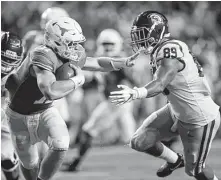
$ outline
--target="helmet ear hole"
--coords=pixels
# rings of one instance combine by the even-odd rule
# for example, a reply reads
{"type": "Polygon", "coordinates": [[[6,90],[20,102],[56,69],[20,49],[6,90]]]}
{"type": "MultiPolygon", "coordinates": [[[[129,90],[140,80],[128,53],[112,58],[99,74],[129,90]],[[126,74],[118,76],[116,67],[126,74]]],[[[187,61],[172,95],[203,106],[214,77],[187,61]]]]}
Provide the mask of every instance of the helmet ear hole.
{"type": "Polygon", "coordinates": [[[58,50],[55,46],[54,50],[57,54],[58,50]]]}
{"type": "Polygon", "coordinates": [[[55,41],[54,41],[57,46],[61,46],[61,44],[55,41]]]}

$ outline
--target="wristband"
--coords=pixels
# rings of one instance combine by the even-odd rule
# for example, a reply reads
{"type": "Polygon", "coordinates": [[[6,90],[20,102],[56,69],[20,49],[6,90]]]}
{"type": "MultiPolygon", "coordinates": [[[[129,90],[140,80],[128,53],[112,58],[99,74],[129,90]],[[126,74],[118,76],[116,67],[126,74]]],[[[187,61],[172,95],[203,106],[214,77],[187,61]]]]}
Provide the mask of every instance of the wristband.
{"type": "Polygon", "coordinates": [[[136,90],[137,94],[138,95],[134,98],[139,99],[146,98],[148,94],[148,92],[146,88],[145,87],[139,88],[135,87],[132,89],[136,90]]]}
{"type": "Polygon", "coordinates": [[[75,86],[74,89],[76,89],[80,86],[84,84],[85,80],[85,77],[83,76],[74,76],[76,77],[68,78],[73,81],[75,86]]]}

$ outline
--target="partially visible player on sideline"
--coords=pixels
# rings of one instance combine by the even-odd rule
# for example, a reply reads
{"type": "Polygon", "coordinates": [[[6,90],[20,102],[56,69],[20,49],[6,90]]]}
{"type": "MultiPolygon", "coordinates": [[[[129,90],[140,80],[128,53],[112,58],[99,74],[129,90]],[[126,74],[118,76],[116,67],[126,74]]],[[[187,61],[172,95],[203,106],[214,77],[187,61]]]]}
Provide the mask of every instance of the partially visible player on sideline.
{"type": "MultiPolygon", "coordinates": [[[[83,125],[80,138],[80,142],[78,155],[72,161],[68,168],[68,171],[77,171],[80,164],[86,153],[91,146],[92,140],[100,135],[115,125],[119,126],[118,127],[119,135],[118,140],[124,143],[128,143],[130,139],[135,131],[135,123],[132,108],[132,104],[128,104],[121,107],[117,108],[108,101],[109,96],[111,91],[116,90],[117,84],[122,83],[127,85],[132,83],[130,78],[125,74],[125,70],[121,69],[123,70],[117,71],[113,71],[106,74],[102,74],[103,78],[104,84],[97,84],[97,86],[103,86],[103,94],[105,99],[99,104],[89,116],[87,122],[83,125]]],[[[119,57],[125,56],[125,52],[123,52],[123,40],[120,34],[116,30],[112,29],[105,29],[98,35],[97,42],[97,49],[96,56],[119,57]]]]}
{"type": "Polygon", "coordinates": [[[211,97],[211,92],[206,79],[203,74],[203,70],[192,53],[184,42],[171,38],[168,28],[168,19],[162,14],[155,11],[145,11],[137,16],[133,23],[131,31],[132,46],[135,51],[142,46],[146,49],[145,54],[151,56],[151,64],[154,76],[153,80],[143,87],[139,88],[130,88],[123,85],[118,87],[123,89],[111,93],[112,102],[120,105],[136,99],[149,98],[157,95],[163,93],[167,96],[169,103],[159,110],[153,113],[145,119],[141,126],[135,133],[131,140],[130,144],[132,148],[138,151],[146,153],[165,160],[166,162],[157,172],[158,177],[164,177],[169,175],[176,169],[184,166],[184,157],[185,159],[185,170],[188,175],[193,177],[198,180],[218,180],[213,171],[205,162],[211,147],[212,142],[220,125],[220,119],[219,106],[215,104],[211,97]],[[169,138],[180,135],[184,149],[184,156],[176,153],[161,143],[160,141],[166,138],[169,138]]]}
{"type": "Polygon", "coordinates": [[[15,152],[13,147],[10,133],[7,121],[7,117],[5,113],[5,110],[9,100],[9,96],[8,92],[5,88],[5,83],[10,73],[20,65],[22,61],[23,57],[23,51],[22,40],[16,35],[10,32],[1,32],[1,167],[7,180],[18,180],[19,178],[19,174],[18,157],[15,152]]]}
{"type": "Polygon", "coordinates": [[[85,80],[81,68],[88,70],[105,71],[110,71],[133,66],[137,57],[140,52],[136,53],[129,57],[123,58],[113,58],[103,57],[97,58],[87,57],[84,49],[81,44],[86,40],[83,34],[80,26],[77,21],[67,17],[62,17],[55,20],[50,20],[47,24],[45,29],[44,40],[45,44],[37,47],[32,51],[28,55],[17,71],[9,76],[5,86],[8,90],[10,94],[10,103],[6,112],[8,116],[12,139],[19,158],[21,162],[21,168],[25,178],[28,180],[48,180],[52,178],[61,165],[69,146],[69,136],[66,124],[55,107],[53,107],[53,101],[64,97],[68,94],[76,89],[83,84],[85,80]],[[69,63],[70,67],[75,71],[76,75],[66,80],[56,80],[56,70],[65,63],[69,63]],[[38,151],[36,143],[43,141],[48,145],[49,149],[42,161],[39,161],[38,151]]]}

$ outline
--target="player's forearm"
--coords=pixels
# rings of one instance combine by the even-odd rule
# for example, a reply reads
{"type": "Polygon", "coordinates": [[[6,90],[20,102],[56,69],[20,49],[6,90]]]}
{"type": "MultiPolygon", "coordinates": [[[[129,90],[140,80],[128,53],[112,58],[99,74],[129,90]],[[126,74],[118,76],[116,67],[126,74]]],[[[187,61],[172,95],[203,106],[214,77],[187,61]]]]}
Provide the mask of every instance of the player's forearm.
{"type": "Polygon", "coordinates": [[[137,91],[138,97],[139,99],[144,98],[148,98],[153,97],[163,92],[163,91],[165,87],[164,87],[162,82],[160,81],[162,80],[154,80],[152,81],[143,87],[139,88],[133,88],[137,91]]]}
{"type": "Polygon", "coordinates": [[[127,67],[125,58],[117,58],[103,57],[99,57],[98,59],[97,57],[98,64],[99,64],[101,68],[103,68],[104,71],[114,71],[114,70],[116,71],[121,69],[127,67]]]}
{"type": "Polygon", "coordinates": [[[39,87],[44,95],[48,100],[54,100],[59,99],[64,97],[74,90],[78,88],[80,86],[85,82],[85,78],[84,76],[79,74],[79,75],[73,77],[68,80],[59,81],[55,81],[50,84],[51,85],[41,87],[41,83],[39,86],[39,87]]]}
{"type": "Polygon", "coordinates": [[[74,90],[76,86],[75,85],[72,80],[66,80],[62,81],[56,81],[54,82],[50,85],[46,87],[41,87],[41,86],[39,87],[41,91],[48,100],[54,100],[62,98],[74,90]]]}
{"type": "Polygon", "coordinates": [[[163,85],[162,81],[157,79],[158,80],[154,80],[147,84],[145,87],[147,90],[147,96],[146,96],[147,98],[155,96],[163,92],[163,91],[165,87],[163,85]]]}
{"type": "Polygon", "coordinates": [[[126,60],[121,58],[117,58],[103,57],[96,57],[98,58],[92,57],[87,57],[87,60],[83,68],[82,68],[83,70],[96,71],[107,72],[121,69],[122,68],[127,67],[126,64],[126,60]]]}

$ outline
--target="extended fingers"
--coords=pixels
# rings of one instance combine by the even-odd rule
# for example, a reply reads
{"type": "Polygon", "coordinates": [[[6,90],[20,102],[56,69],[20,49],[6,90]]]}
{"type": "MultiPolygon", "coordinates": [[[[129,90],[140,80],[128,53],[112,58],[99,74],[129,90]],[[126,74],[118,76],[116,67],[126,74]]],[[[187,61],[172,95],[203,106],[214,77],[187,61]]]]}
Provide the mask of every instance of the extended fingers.
{"type": "Polygon", "coordinates": [[[117,85],[118,88],[127,89],[129,89],[129,87],[125,85],[117,85]]]}

